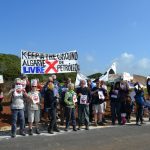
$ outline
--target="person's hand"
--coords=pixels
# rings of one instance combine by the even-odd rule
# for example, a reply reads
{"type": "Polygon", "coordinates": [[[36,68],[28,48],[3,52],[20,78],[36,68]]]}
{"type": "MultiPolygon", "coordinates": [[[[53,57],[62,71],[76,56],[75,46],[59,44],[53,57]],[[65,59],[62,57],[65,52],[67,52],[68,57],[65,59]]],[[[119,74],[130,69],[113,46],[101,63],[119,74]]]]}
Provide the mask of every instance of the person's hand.
{"type": "Polygon", "coordinates": [[[77,94],[80,96],[83,94],[81,93],[77,94]]]}

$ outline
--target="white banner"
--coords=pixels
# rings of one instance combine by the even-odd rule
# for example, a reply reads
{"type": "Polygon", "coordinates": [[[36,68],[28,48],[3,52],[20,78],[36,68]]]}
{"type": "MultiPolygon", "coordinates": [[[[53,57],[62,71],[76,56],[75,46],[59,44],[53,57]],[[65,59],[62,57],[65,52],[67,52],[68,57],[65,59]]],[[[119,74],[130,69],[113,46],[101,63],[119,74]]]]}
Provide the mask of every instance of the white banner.
{"type": "Polygon", "coordinates": [[[54,54],[49,54],[34,52],[26,51],[22,50],[21,53],[21,73],[26,74],[43,74],[60,73],[64,73],[75,72],[79,71],[79,66],[77,62],[78,58],[78,54],[76,51],[72,51],[64,53],[54,54]]]}
{"type": "Polygon", "coordinates": [[[4,83],[3,76],[4,75],[0,75],[0,84],[3,83],[4,83]]]}

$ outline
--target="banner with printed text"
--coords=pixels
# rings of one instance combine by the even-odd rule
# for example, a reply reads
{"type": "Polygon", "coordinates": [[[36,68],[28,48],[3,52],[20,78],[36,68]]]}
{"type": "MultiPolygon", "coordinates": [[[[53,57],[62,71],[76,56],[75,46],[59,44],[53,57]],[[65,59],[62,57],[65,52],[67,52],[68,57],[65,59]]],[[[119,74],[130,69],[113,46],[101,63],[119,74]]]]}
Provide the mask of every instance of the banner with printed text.
{"type": "Polygon", "coordinates": [[[57,73],[61,73],[78,72],[79,70],[79,65],[77,62],[78,58],[78,54],[77,51],[71,51],[63,53],[53,54],[49,54],[34,52],[22,50],[21,53],[21,73],[26,74],[46,74],[57,73]]]}

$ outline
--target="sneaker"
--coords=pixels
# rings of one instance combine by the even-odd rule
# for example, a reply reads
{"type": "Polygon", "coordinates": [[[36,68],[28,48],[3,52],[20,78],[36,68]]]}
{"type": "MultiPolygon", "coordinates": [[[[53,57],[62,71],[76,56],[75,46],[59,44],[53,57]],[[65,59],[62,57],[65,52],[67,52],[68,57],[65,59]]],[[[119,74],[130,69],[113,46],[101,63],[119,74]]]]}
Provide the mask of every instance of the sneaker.
{"type": "Polygon", "coordinates": [[[49,134],[53,134],[55,133],[51,130],[49,130],[48,132],[49,134]]]}
{"type": "Polygon", "coordinates": [[[94,125],[97,127],[98,126],[97,121],[94,125]]]}
{"type": "Polygon", "coordinates": [[[89,130],[89,126],[87,125],[85,129],[85,130],[89,130]]]}
{"type": "Polygon", "coordinates": [[[11,137],[14,138],[16,137],[16,133],[12,133],[11,137]]]}
{"type": "Polygon", "coordinates": [[[67,132],[67,131],[70,129],[66,128],[63,130],[67,132]]]}
{"type": "Polygon", "coordinates": [[[131,123],[132,122],[128,119],[127,118],[127,123],[131,123]]]}
{"type": "Polygon", "coordinates": [[[137,122],[136,125],[141,126],[141,124],[137,122]]]}
{"type": "Polygon", "coordinates": [[[76,127],[73,127],[73,131],[77,131],[76,127]]]}
{"type": "Polygon", "coordinates": [[[25,136],[26,136],[26,134],[23,130],[22,132],[21,130],[20,135],[25,136]]]}
{"type": "Polygon", "coordinates": [[[103,117],[102,122],[104,123],[108,123],[103,117]]]}
{"type": "Polygon", "coordinates": [[[40,130],[38,129],[36,129],[36,134],[40,134],[40,130]]]}
{"type": "Polygon", "coordinates": [[[31,129],[29,129],[29,135],[33,135],[33,130],[31,129]]]}
{"type": "Polygon", "coordinates": [[[57,128],[53,130],[56,132],[60,132],[61,131],[57,128]]]}
{"type": "Polygon", "coordinates": [[[105,125],[103,122],[99,122],[98,125],[103,126],[105,125]]]}

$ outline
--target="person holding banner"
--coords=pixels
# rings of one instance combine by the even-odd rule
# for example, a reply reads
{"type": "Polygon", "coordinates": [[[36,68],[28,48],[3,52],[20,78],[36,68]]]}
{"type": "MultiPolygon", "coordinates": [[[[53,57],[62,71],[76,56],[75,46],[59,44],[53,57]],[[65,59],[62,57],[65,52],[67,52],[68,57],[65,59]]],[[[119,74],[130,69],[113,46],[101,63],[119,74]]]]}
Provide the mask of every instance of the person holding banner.
{"type": "Polygon", "coordinates": [[[119,98],[120,83],[121,82],[117,82],[113,85],[112,83],[111,88],[109,93],[110,101],[111,111],[111,115],[112,125],[114,125],[117,123],[115,122],[117,117],[118,121],[118,124],[121,125],[121,108],[120,110],[121,106],[121,102],[119,98]]]}
{"type": "Polygon", "coordinates": [[[66,119],[66,126],[65,131],[68,131],[69,127],[70,120],[72,120],[73,130],[73,131],[77,131],[76,126],[75,110],[75,105],[77,101],[77,96],[75,92],[74,91],[74,85],[75,84],[72,83],[68,84],[68,90],[65,95],[65,99],[64,101],[66,104],[66,110],[65,108],[66,112],[65,111],[66,119]]]}
{"type": "Polygon", "coordinates": [[[31,81],[31,85],[32,89],[31,92],[28,93],[28,94],[30,98],[28,100],[28,114],[29,130],[29,135],[33,135],[33,133],[32,126],[34,121],[35,121],[36,129],[36,134],[40,134],[39,128],[38,124],[40,120],[40,107],[41,95],[39,91],[37,89],[37,81],[36,79],[32,79],[31,81]]]}
{"type": "Polygon", "coordinates": [[[47,90],[45,91],[44,98],[45,98],[44,101],[45,109],[48,110],[49,115],[50,119],[51,119],[50,124],[48,127],[48,133],[53,134],[55,133],[53,131],[57,132],[61,132],[60,131],[57,126],[56,121],[56,110],[57,102],[57,98],[54,94],[54,86],[52,78],[51,81],[50,79],[47,85],[47,90]]]}
{"type": "Polygon", "coordinates": [[[81,80],[80,82],[80,86],[81,87],[77,88],[78,104],[78,114],[79,124],[79,128],[78,128],[80,131],[82,124],[85,124],[86,128],[84,129],[89,130],[89,106],[91,97],[90,90],[89,91],[88,87],[85,86],[86,84],[85,80],[81,80]]]}
{"type": "Polygon", "coordinates": [[[11,134],[12,138],[16,137],[16,131],[17,125],[16,127],[17,119],[17,118],[19,119],[20,127],[20,135],[24,136],[26,135],[24,129],[25,125],[24,112],[24,97],[28,97],[27,93],[25,91],[22,87],[21,82],[22,82],[20,78],[16,78],[15,81],[15,85],[14,89],[11,89],[8,95],[12,96],[11,97],[11,105],[12,119],[11,134]]]}
{"type": "Polygon", "coordinates": [[[101,86],[99,79],[97,79],[96,82],[96,88],[95,86],[92,90],[92,94],[91,92],[92,96],[92,100],[93,108],[95,123],[95,126],[97,126],[97,122],[99,125],[105,125],[102,120],[102,119],[104,112],[104,105],[103,103],[105,99],[105,96],[107,96],[107,91],[103,88],[101,86]]]}

